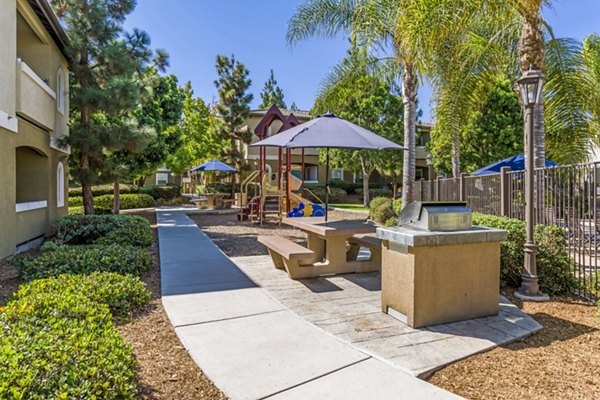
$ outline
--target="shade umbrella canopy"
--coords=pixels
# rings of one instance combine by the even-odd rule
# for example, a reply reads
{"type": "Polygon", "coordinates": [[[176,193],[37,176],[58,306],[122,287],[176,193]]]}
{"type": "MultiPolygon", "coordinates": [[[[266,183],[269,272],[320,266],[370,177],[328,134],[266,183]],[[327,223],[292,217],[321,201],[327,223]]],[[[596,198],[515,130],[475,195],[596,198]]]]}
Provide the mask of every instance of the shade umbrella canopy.
{"type": "Polygon", "coordinates": [[[201,165],[192,169],[192,171],[209,171],[230,172],[237,172],[237,169],[226,164],[216,159],[211,159],[213,160],[208,161],[201,165]]]}
{"type": "Polygon", "coordinates": [[[338,117],[331,113],[327,113],[314,119],[294,127],[251,145],[255,147],[262,146],[268,147],[295,148],[331,148],[376,150],[391,149],[405,150],[407,149],[364,128],[338,117]]]}
{"type": "MultiPolygon", "coordinates": [[[[510,167],[511,170],[518,171],[525,169],[525,158],[523,153],[522,153],[489,165],[479,169],[471,173],[471,175],[484,175],[495,174],[500,173],[502,167],[510,167]]],[[[557,164],[549,160],[545,160],[545,166],[547,167],[556,166],[557,164]]]]}
{"type": "Polygon", "coordinates": [[[395,143],[368,130],[328,112],[314,119],[250,145],[254,147],[277,147],[289,149],[302,148],[326,148],[326,175],[325,222],[328,218],[329,188],[329,148],[335,148],[344,149],[377,150],[389,149],[406,150],[406,148],[395,143]]]}

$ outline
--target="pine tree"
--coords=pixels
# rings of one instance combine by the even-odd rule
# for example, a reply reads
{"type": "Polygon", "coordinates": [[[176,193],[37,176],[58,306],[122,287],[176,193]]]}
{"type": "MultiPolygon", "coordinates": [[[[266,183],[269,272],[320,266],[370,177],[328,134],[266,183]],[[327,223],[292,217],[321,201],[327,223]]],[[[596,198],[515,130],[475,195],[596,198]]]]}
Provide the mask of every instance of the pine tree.
{"type": "Polygon", "coordinates": [[[298,109],[298,108],[295,102],[292,102],[291,107],[290,105],[290,110],[297,111],[298,109]]]}
{"type": "MultiPolygon", "coordinates": [[[[244,129],[244,124],[248,116],[253,95],[247,92],[252,82],[248,77],[250,71],[233,56],[229,58],[218,54],[216,60],[216,67],[219,78],[215,82],[218,92],[219,100],[215,107],[218,118],[215,129],[217,134],[230,143],[222,149],[222,155],[226,161],[232,164],[241,172],[244,159],[243,146],[251,143],[252,131],[244,129]]],[[[233,179],[233,187],[231,191],[235,190],[235,173],[233,179]]]]}
{"type": "Polygon", "coordinates": [[[138,77],[151,61],[161,70],[167,62],[167,54],[159,50],[155,55],[150,48],[150,38],[145,32],[135,29],[130,33],[124,32],[122,26],[126,16],[135,8],[136,0],[54,0],[53,5],[65,28],[71,44],[67,50],[71,60],[72,81],[70,86],[71,126],[69,143],[72,147],[71,168],[82,187],[84,209],[86,214],[93,214],[92,185],[107,180],[111,173],[107,155],[125,148],[134,149],[138,140],[138,124],[127,116],[140,103],[140,92],[144,83],[138,77]]]}
{"type": "Polygon", "coordinates": [[[285,109],[286,105],[284,101],[284,95],[282,90],[275,79],[273,70],[271,68],[269,79],[265,83],[265,85],[260,95],[262,100],[261,105],[260,103],[259,108],[264,109],[270,108],[272,105],[276,105],[277,107],[285,109]]]}

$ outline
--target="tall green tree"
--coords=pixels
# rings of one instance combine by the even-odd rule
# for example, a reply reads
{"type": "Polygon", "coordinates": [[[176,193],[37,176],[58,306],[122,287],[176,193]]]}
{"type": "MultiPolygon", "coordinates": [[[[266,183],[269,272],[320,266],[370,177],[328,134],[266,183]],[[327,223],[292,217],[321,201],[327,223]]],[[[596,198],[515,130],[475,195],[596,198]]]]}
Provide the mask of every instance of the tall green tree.
{"type": "Polygon", "coordinates": [[[101,180],[107,166],[107,154],[123,149],[132,143],[132,129],[139,125],[128,123],[127,114],[139,104],[142,85],[139,79],[140,73],[151,64],[161,69],[167,64],[167,54],[161,51],[154,53],[150,48],[150,38],[145,32],[135,29],[130,34],[124,31],[122,25],[127,15],[132,12],[136,4],[134,0],[54,0],[53,5],[66,30],[71,43],[67,50],[71,60],[72,81],[70,87],[71,125],[69,141],[73,151],[71,158],[74,174],[81,183],[85,214],[94,213],[91,186],[101,180]]]}
{"type": "MultiPolygon", "coordinates": [[[[460,141],[460,149],[462,170],[468,173],[495,162],[518,154],[523,152],[523,125],[522,114],[518,96],[513,89],[511,80],[505,77],[498,77],[495,81],[483,83],[486,87],[482,91],[488,97],[478,110],[469,110],[468,119],[461,132],[460,141]]],[[[434,127],[432,134],[433,139],[429,144],[429,149],[437,163],[438,169],[448,174],[452,174],[452,144],[449,137],[440,132],[438,127],[434,127]]]]}
{"type": "MultiPolygon", "coordinates": [[[[402,114],[403,105],[399,93],[392,87],[378,78],[365,73],[359,77],[355,75],[350,79],[344,79],[320,94],[317,98],[310,114],[317,115],[329,111],[339,116],[396,142],[402,138],[403,123],[402,114]]],[[[369,189],[369,178],[376,169],[385,174],[390,163],[401,166],[403,155],[401,151],[379,151],[330,149],[330,159],[331,165],[361,174],[363,178],[363,203],[367,208],[370,202],[369,189]]]]}
{"type": "Polygon", "coordinates": [[[284,100],[284,95],[282,90],[279,86],[274,76],[273,70],[271,68],[269,79],[265,83],[265,85],[260,95],[262,101],[258,108],[264,109],[269,108],[273,105],[275,105],[279,108],[286,109],[286,104],[284,100]]]}
{"type": "Polygon", "coordinates": [[[191,82],[187,82],[184,89],[183,116],[178,126],[181,145],[173,152],[168,156],[166,164],[168,168],[177,174],[181,174],[198,164],[209,159],[219,157],[223,148],[229,147],[229,140],[215,132],[216,116],[204,102],[201,98],[194,98],[191,82]]]}
{"type": "MultiPolygon", "coordinates": [[[[222,150],[222,155],[226,161],[234,165],[238,171],[242,171],[244,166],[244,145],[250,144],[252,137],[252,132],[245,128],[245,122],[248,116],[253,95],[248,92],[251,82],[248,69],[232,55],[230,58],[219,54],[216,59],[216,66],[218,78],[215,82],[218,92],[218,103],[214,106],[218,118],[215,127],[216,133],[226,141],[227,145],[222,150]]],[[[233,180],[232,191],[235,191],[236,174],[233,174],[233,180]]]]}

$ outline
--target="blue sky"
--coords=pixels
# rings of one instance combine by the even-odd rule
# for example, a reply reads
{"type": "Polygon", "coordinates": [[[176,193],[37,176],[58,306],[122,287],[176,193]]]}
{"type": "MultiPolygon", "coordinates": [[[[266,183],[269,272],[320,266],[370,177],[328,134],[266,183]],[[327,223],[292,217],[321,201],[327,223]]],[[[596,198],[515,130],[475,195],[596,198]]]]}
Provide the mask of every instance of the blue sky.
{"type": "MultiPolygon", "coordinates": [[[[288,47],[285,41],[288,20],[301,0],[138,0],[138,7],[129,17],[125,25],[128,30],[137,27],[146,31],[151,35],[153,48],[164,48],[169,52],[171,65],[168,72],[176,75],[182,85],[190,79],[196,95],[209,102],[216,96],[216,90],[213,82],[216,78],[214,63],[217,54],[234,55],[248,67],[252,81],[251,91],[254,95],[253,108],[260,104],[260,92],[272,68],[279,84],[283,89],[288,106],[294,101],[300,109],[310,109],[322,77],[344,56],[348,42],[342,37],[332,40],[308,40],[293,48],[288,47]]],[[[556,36],[580,38],[592,32],[600,32],[600,0],[555,0],[553,8],[545,11],[545,15],[553,27],[556,36]]],[[[420,92],[421,106],[424,112],[423,121],[429,120],[429,101],[430,91],[426,86],[420,92]]]]}

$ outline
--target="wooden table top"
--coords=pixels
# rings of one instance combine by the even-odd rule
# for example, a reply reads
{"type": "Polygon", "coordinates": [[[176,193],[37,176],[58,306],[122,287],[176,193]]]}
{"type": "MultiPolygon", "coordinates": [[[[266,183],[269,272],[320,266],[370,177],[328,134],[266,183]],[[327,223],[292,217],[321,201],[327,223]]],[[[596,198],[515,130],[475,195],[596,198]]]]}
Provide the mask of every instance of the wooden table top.
{"type": "Polygon", "coordinates": [[[302,230],[326,237],[337,236],[349,236],[357,234],[375,233],[377,227],[374,223],[363,220],[341,220],[325,222],[323,217],[300,217],[298,218],[285,218],[281,221],[285,224],[296,227],[302,230]]]}

